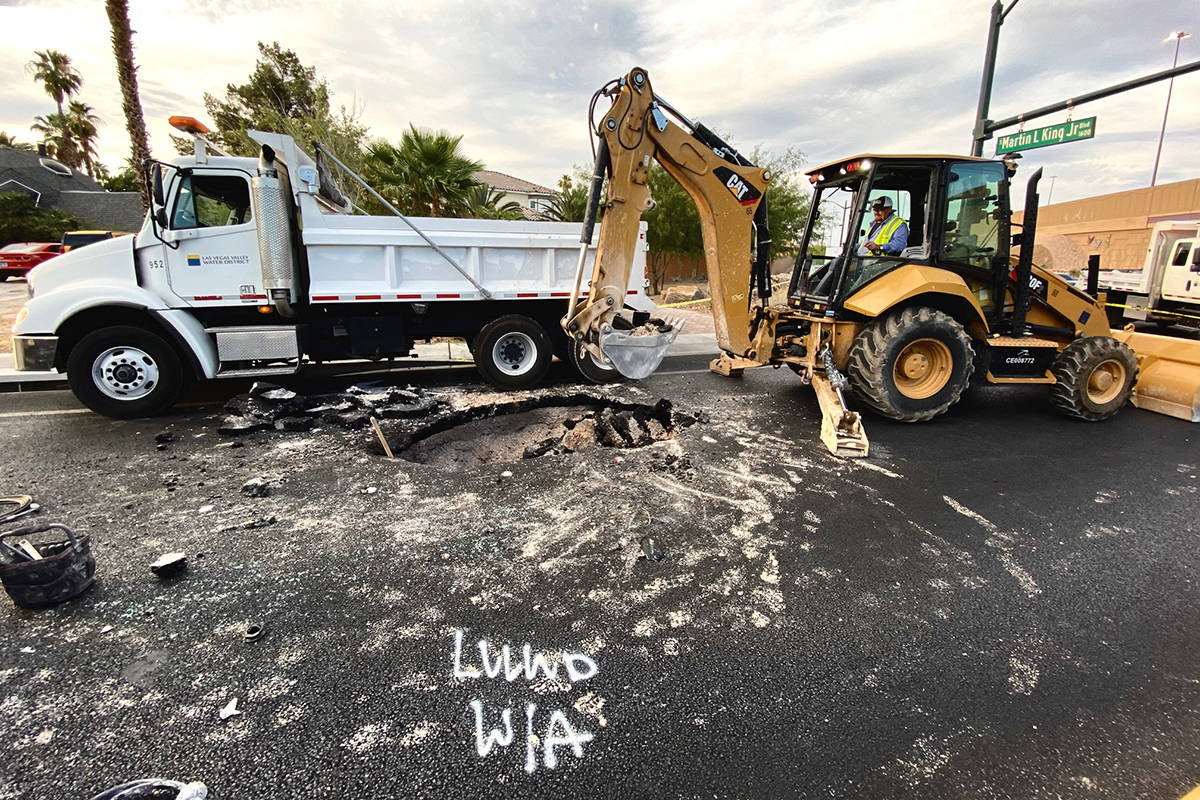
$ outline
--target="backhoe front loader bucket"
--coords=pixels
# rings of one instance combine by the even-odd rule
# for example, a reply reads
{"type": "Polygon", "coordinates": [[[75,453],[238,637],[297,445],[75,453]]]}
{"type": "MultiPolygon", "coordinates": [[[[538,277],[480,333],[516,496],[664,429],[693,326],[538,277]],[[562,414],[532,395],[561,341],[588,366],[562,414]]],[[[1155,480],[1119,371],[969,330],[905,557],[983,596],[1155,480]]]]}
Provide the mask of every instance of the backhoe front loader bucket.
{"type": "Polygon", "coordinates": [[[1200,342],[1166,336],[1123,330],[1112,330],[1112,336],[1128,345],[1135,352],[1139,365],[1139,373],[1131,402],[1137,407],[1192,422],[1200,422],[1200,342]]]}

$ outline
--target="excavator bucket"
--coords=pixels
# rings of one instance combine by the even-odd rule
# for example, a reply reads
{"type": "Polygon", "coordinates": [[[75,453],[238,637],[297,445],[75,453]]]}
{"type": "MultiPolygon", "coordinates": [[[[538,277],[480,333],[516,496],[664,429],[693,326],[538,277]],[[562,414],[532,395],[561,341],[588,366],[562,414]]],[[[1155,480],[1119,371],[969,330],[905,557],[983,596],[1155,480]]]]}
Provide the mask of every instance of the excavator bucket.
{"type": "Polygon", "coordinates": [[[646,378],[657,369],[679,332],[679,326],[657,325],[652,322],[630,331],[613,330],[601,335],[598,342],[602,352],[624,377],[635,380],[646,378]]]}
{"type": "Polygon", "coordinates": [[[1200,422],[1200,341],[1196,341],[1127,330],[1112,330],[1112,336],[1128,345],[1133,351],[1139,363],[1139,373],[1132,400],[1136,407],[1171,416],[1191,422],[1200,422]]]}

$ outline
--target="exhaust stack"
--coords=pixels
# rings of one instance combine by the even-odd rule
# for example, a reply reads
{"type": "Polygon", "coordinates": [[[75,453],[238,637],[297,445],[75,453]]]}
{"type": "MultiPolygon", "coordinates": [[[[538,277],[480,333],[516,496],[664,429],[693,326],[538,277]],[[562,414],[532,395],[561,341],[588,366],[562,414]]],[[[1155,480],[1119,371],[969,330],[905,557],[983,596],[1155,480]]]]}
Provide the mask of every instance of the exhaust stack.
{"type": "Polygon", "coordinates": [[[259,235],[259,246],[263,286],[280,316],[291,318],[296,314],[292,305],[295,301],[296,271],[286,185],[286,172],[281,178],[280,169],[273,148],[264,144],[261,149],[258,175],[252,179],[252,203],[259,235]]]}

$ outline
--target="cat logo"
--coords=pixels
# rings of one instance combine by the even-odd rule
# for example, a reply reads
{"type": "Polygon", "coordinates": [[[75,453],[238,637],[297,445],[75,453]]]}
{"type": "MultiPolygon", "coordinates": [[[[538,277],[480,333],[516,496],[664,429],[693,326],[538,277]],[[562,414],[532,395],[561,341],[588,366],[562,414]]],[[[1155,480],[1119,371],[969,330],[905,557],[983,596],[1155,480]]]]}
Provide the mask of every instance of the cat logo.
{"type": "Polygon", "coordinates": [[[742,176],[725,166],[719,166],[713,170],[713,174],[724,183],[726,187],[742,206],[751,206],[761,197],[761,193],[746,181],[742,176]]]}

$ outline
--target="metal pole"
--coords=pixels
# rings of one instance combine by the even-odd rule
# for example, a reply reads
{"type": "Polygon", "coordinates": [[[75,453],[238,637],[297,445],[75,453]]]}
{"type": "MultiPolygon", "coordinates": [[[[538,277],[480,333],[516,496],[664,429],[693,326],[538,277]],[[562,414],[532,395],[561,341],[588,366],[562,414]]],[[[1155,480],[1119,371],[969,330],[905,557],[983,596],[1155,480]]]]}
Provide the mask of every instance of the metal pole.
{"type": "Polygon", "coordinates": [[[983,144],[988,137],[986,127],[994,78],[999,31],[1003,20],[1003,8],[1001,0],[996,0],[991,9],[987,42],[985,51],[982,78],[975,123],[972,134],[972,147],[971,154],[976,157],[982,156],[983,144]]]}
{"type": "MultiPolygon", "coordinates": [[[[1160,131],[1160,136],[1157,148],[1150,186],[1155,186],[1165,132],[1173,88],[1173,76],[1169,82],[1168,92],[1162,125],[1160,131]]],[[[1175,32],[1176,45],[1172,68],[1173,69],[1177,66],[1178,56],[1182,39],[1184,35],[1182,31],[1175,32]]]]}
{"type": "Polygon", "coordinates": [[[1057,176],[1049,176],[1050,184],[1049,190],[1047,194],[1047,198],[1046,205],[1050,205],[1055,181],[1057,176]]]}
{"type": "Polygon", "coordinates": [[[986,122],[985,129],[988,134],[1009,127],[1089,102],[1105,98],[1116,94],[1180,75],[1200,70],[1200,60],[1177,67],[1128,81],[1033,110],[995,122],[986,122]]]}

